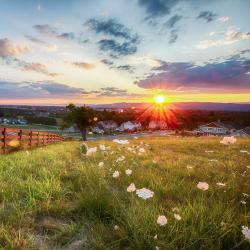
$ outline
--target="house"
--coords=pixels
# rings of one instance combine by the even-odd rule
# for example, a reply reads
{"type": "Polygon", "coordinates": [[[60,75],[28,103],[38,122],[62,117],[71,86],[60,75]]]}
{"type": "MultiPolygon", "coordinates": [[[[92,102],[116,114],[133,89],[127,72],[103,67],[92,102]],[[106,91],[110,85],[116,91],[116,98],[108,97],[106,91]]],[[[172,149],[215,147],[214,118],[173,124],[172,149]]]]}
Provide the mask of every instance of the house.
{"type": "Polygon", "coordinates": [[[232,126],[224,124],[225,123],[217,122],[210,122],[210,123],[203,125],[199,126],[197,132],[198,134],[211,135],[221,135],[230,134],[235,130],[232,126]]]}
{"type": "Polygon", "coordinates": [[[133,131],[141,129],[142,125],[141,127],[141,123],[137,122],[139,123],[135,122],[128,121],[123,123],[116,129],[119,131],[133,131]]]}
{"type": "Polygon", "coordinates": [[[166,122],[162,120],[152,120],[154,121],[150,121],[148,127],[150,130],[166,129],[168,128],[168,126],[166,122]]]}
{"type": "Polygon", "coordinates": [[[106,120],[104,121],[99,121],[96,125],[96,127],[104,131],[105,132],[112,132],[116,130],[118,126],[116,122],[112,120],[106,120]]]}
{"type": "Polygon", "coordinates": [[[250,137],[250,127],[246,127],[246,128],[238,130],[232,134],[235,136],[244,137],[250,137]]]}

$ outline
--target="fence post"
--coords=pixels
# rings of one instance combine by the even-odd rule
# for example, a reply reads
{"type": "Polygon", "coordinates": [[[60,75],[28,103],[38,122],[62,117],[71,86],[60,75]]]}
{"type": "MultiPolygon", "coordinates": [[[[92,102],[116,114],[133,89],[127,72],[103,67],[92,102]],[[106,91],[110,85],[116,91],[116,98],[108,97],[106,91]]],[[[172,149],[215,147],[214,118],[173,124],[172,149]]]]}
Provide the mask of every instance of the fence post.
{"type": "Polygon", "coordinates": [[[29,136],[29,142],[31,148],[32,146],[32,131],[30,131],[29,136]]]}
{"type": "Polygon", "coordinates": [[[21,144],[22,138],[22,130],[19,130],[19,131],[18,135],[20,144],[21,144]]]}
{"type": "Polygon", "coordinates": [[[39,132],[37,132],[37,146],[39,146],[39,132]]]}
{"type": "Polygon", "coordinates": [[[6,128],[3,128],[2,134],[3,136],[2,143],[3,141],[3,154],[7,153],[6,152],[6,140],[7,142],[6,138],[7,140],[6,136],[7,136],[6,132],[6,128]]]}

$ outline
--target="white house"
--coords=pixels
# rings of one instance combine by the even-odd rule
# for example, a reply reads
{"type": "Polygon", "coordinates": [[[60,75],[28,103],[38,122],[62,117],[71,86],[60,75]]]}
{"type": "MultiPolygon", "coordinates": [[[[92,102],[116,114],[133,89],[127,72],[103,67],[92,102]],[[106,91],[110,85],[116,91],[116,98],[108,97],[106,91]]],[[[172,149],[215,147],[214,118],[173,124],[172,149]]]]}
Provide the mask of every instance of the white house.
{"type": "Polygon", "coordinates": [[[210,122],[210,123],[203,125],[202,125],[198,127],[198,132],[203,133],[201,134],[214,135],[222,135],[229,134],[234,131],[233,127],[229,125],[224,124],[220,122],[210,122]]]}
{"type": "Polygon", "coordinates": [[[167,123],[164,121],[157,120],[155,121],[150,121],[148,127],[148,128],[152,130],[163,129],[167,129],[168,127],[167,123]]]}
{"type": "Polygon", "coordinates": [[[128,121],[123,123],[120,125],[121,126],[116,129],[119,131],[134,131],[140,129],[141,129],[141,123],[134,122],[128,121]]]}

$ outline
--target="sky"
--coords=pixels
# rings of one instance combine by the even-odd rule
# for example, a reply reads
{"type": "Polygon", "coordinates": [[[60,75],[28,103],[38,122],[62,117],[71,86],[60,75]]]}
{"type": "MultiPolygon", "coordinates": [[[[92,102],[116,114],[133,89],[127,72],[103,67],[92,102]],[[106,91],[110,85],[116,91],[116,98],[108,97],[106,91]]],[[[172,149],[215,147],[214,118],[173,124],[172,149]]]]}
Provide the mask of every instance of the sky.
{"type": "Polygon", "coordinates": [[[149,102],[155,94],[164,94],[170,102],[233,102],[250,103],[250,17],[249,13],[250,5],[250,0],[102,0],[0,0],[0,104],[64,105],[71,102],[78,104],[128,102],[149,102]]]}

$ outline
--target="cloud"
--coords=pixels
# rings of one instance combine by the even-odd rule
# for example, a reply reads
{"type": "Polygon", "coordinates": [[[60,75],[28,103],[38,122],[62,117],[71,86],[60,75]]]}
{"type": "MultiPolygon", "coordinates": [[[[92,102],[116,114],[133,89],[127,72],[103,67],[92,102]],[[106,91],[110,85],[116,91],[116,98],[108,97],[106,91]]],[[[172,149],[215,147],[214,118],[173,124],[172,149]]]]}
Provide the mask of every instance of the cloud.
{"type": "Polygon", "coordinates": [[[198,45],[196,46],[200,49],[206,49],[211,47],[215,47],[223,45],[227,45],[235,43],[242,40],[249,40],[250,38],[250,32],[242,32],[231,28],[224,32],[224,39],[212,40],[208,40],[200,41],[198,45]]]}
{"type": "Polygon", "coordinates": [[[65,40],[74,40],[75,38],[75,34],[72,32],[65,32],[63,33],[58,31],[58,29],[47,24],[43,24],[45,25],[35,25],[33,26],[40,34],[45,35],[49,37],[65,40]]]}
{"type": "Polygon", "coordinates": [[[169,44],[171,44],[175,43],[178,37],[178,30],[177,29],[173,29],[172,31],[171,29],[169,40],[169,44]]]}
{"type": "Polygon", "coordinates": [[[160,17],[166,15],[170,13],[172,8],[180,1],[177,0],[138,0],[138,4],[144,8],[146,12],[147,16],[146,16],[145,20],[148,20],[153,18],[160,17]]]}
{"type": "Polygon", "coordinates": [[[114,87],[104,87],[99,90],[95,91],[93,91],[93,93],[100,97],[132,97],[138,97],[142,96],[140,94],[130,93],[129,94],[128,90],[118,88],[114,87]]]}
{"type": "Polygon", "coordinates": [[[222,22],[227,22],[229,19],[229,17],[227,16],[221,16],[217,19],[222,22]]]}
{"type": "Polygon", "coordinates": [[[145,78],[134,83],[140,87],[151,89],[166,89],[171,91],[200,92],[215,92],[219,93],[228,91],[233,92],[241,92],[250,91],[250,76],[246,73],[250,71],[250,60],[248,59],[237,60],[233,59],[229,59],[222,62],[210,63],[202,65],[195,65],[194,63],[184,62],[176,62],[174,63],[161,61],[161,66],[153,68],[153,72],[145,78]]]}
{"type": "Polygon", "coordinates": [[[101,62],[106,65],[110,65],[109,66],[114,64],[113,61],[106,59],[102,59],[101,62]]]}
{"type": "Polygon", "coordinates": [[[183,18],[181,15],[177,15],[177,14],[171,17],[171,18],[166,21],[164,25],[165,27],[170,29],[175,27],[178,22],[183,18]]]}
{"type": "Polygon", "coordinates": [[[40,73],[53,77],[57,76],[59,74],[49,72],[47,69],[47,68],[44,64],[38,63],[33,63],[35,62],[30,63],[26,62],[22,62],[21,64],[23,68],[24,71],[34,71],[38,73],[40,73]]]}
{"type": "Polygon", "coordinates": [[[67,85],[59,83],[51,82],[18,82],[20,83],[0,80],[0,98],[3,99],[21,99],[44,98],[61,98],[61,99],[69,97],[77,97],[81,96],[84,92],[84,90],[80,88],[71,87],[67,85]]]}
{"type": "Polygon", "coordinates": [[[126,42],[120,43],[112,39],[103,39],[98,42],[100,49],[101,50],[110,52],[110,56],[115,58],[121,56],[125,56],[135,54],[137,50],[137,45],[131,42],[126,42]]]}
{"type": "Polygon", "coordinates": [[[134,73],[134,69],[135,69],[133,66],[129,65],[122,65],[115,67],[119,70],[126,71],[130,73],[134,73]]]}
{"type": "Polygon", "coordinates": [[[15,44],[8,39],[6,38],[2,39],[0,39],[0,57],[4,58],[11,57],[18,57],[22,55],[23,54],[32,52],[31,51],[31,49],[29,47],[16,44],[15,44]]]}
{"type": "Polygon", "coordinates": [[[98,44],[101,51],[107,51],[111,57],[118,58],[116,57],[131,55],[137,52],[137,46],[140,41],[138,34],[133,34],[130,29],[129,29],[115,19],[109,19],[103,18],[99,19],[91,18],[84,24],[92,30],[97,34],[102,34],[106,36],[106,37],[98,41],[98,44]]]}
{"type": "Polygon", "coordinates": [[[87,70],[93,69],[97,66],[94,64],[83,62],[76,62],[72,64],[80,68],[87,70]]]}
{"type": "Polygon", "coordinates": [[[210,11],[201,11],[197,17],[197,19],[203,19],[207,22],[211,22],[215,20],[218,16],[218,15],[210,11]]]}

